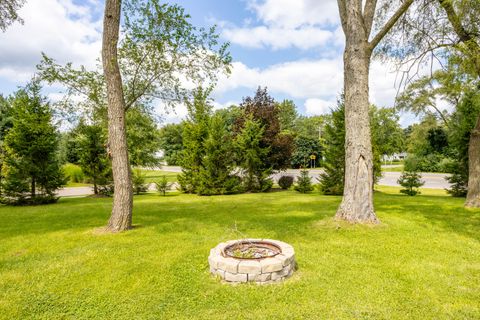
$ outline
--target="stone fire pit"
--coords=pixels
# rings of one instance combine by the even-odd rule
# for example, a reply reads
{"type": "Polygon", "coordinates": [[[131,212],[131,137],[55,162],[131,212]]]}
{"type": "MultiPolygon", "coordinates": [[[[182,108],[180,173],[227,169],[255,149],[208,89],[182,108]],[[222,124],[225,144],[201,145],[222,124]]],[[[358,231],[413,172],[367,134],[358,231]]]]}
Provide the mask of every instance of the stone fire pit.
{"type": "Polygon", "coordinates": [[[291,276],[294,271],[296,265],[293,246],[277,240],[263,239],[243,239],[241,240],[233,240],[221,243],[211,250],[208,259],[211,273],[228,282],[236,283],[241,282],[253,282],[262,284],[281,281],[291,276]]]}

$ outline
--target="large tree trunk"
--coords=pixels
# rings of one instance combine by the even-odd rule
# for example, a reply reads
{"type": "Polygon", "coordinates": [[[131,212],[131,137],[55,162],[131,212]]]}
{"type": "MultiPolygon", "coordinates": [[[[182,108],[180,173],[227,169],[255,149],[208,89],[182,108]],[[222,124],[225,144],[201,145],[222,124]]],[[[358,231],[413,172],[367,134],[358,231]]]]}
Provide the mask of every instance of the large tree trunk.
{"type": "Polygon", "coordinates": [[[476,125],[471,134],[469,144],[469,171],[468,188],[468,192],[465,207],[480,207],[480,117],[478,117],[476,125]]]}
{"type": "Polygon", "coordinates": [[[31,197],[32,199],[36,197],[36,182],[35,177],[32,177],[31,182],[31,197]]]}
{"type": "MultiPolygon", "coordinates": [[[[480,117],[479,117],[470,138],[469,145],[469,169],[468,188],[467,199],[465,203],[465,207],[480,207],[480,117]]],[[[444,9],[451,24],[460,41],[465,44],[469,51],[464,52],[472,61],[479,79],[480,77],[480,47],[475,37],[477,35],[473,35],[466,30],[462,24],[462,20],[458,15],[452,1],[444,0],[439,0],[440,5],[444,9]]]]}
{"type": "Polygon", "coordinates": [[[114,188],[113,206],[111,216],[106,229],[113,232],[123,231],[131,228],[132,224],[132,216],[133,198],[130,167],[129,165],[125,121],[125,103],[124,99],[122,81],[117,58],[117,46],[119,35],[119,30],[121,10],[121,0],[106,0],[105,5],[103,38],[102,49],[102,56],[104,73],[107,87],[108,107],[108,116],[109,146],[112,158],[112,167],[114,184],[114,188]]]}
{"type": "Polygon", "coordinates": [[[344,54],[344,81],[346,138],[345,145],[345,180],[343,200],[336,214],[336,218],[346,220],[350,222],[369,223],[378,223],[374,210],[373,201],[373,160],[369,116],[369,68],[371,56],[371,51],[368,44],[368,37],[362,21],[362,14],[359,10],[360,6],[345,6],[348,18],[345,25],[346,43],[344,54]]]}

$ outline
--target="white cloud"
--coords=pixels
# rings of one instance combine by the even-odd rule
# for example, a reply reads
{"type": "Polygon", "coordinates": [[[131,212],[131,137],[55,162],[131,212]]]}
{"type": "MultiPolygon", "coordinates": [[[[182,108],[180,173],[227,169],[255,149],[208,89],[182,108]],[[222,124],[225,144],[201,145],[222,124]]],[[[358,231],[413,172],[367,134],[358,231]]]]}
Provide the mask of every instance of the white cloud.
{"type": "Polygon", "coordinates": [[[25,20],[24,26],[17,23],[13,25],[4,33],[0,33],[0,76],[12,82],[23,82],[31,76],[35,70],[35,66],[40,60],[42,51],[62,63],[70,61],[89,66],[93,66],[100,54],[101,42],[101,21],[93,19],[92,7],[75,4],[72,0],[33,0],[27,2],[18,14],[25,20]]]}
{"type": "Polygon", "coordinates": [[[306,25],[310,26],[317,25],[325,25],[329,24],[334,25],[339,23],[339,14],[336,0],[264,0],[266,1],[250,0],[249,7],[256,12],[257,16],[266,23],[270,25],[291,28],[295,28],[306,25]]]}
{"type": "Polygon", "coordinates": [[[227,23],[220,23],[223,27],[223,37],[236,44],[247,47],[256,48],[269,47],[275,50],[294,47],[305,50],[322,46],[330,42],[335,46],[338,45],[337,36],[330,30],[332,26],[337,26],[339,21],[336,1],[332,0],[321,1],[313,0],[299,0],[295,1],[287,0],[268,0],[264,1],[252,0],[248,2],[249,8],[254,11],[258,19],[263,25],[253,26],[251,18],[246,20],[243,27],[237,27],[227,23]]]}
{"type": "Polygon", "coordinates": [[[178,123],[185,119],[188,113],[187,107],[184,103],[180,103],[176,104],[173,108],[168,106],[163,102],[159,101],[155,109],[156,113],[160,116],[163,123],[178,123]]]}
{"type": "Polygon", "coordinates": [[[319,115],[326,114],[330,113],[331,109],[336,105],[335,101],[319,99],[317,98],[311,98],[306,100],[304,105],[306,114],[309,116],[319,115]]]}
{"type": "Polygon", "coordinates": [[[239,88],[246,88],[254,90],[258,86],[267,86],[271,92],[281,93],[296,98],[303,98],[327,96],[336,96],[341,90],[343,74],[343,70],[341,59],[302,60],[283,63],[270,66],[264,69],[253,69],[240,62],[234,62],[231,76],[228,78],[223,77],[216,88],[216,92],[220,93],[239,88]]]}
{"type": "Polygon", "coordinates": [[[291,47],[296,47],[305,50],[321,46],[327,43],[333,36],[332,32],[311,27],[296,29],[274,28],[263,26],[257,26],[259,27],[245,28],[239,28],[225,29],[222,35],[232,43],[241,45],[245,47],[259,48],[266,47],[271,47],[273,50],[284,49],[291,47]]]}

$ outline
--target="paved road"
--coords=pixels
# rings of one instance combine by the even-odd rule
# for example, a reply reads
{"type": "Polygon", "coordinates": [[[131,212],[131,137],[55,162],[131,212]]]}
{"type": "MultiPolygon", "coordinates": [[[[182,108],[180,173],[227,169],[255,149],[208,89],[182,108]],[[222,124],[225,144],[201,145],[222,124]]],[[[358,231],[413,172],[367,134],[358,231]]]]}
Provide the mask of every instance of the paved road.
{"type": "MultiPolygon", "coordinates": [[[[448,188],[450,184],[445,180],[446,174],[428,173],[423,173],[421,179],[425,181],[424,188],[443,189],[448,188]]],[[[63,197],[66,196],[84,196],[93,194],[91,187],[76,187],[74,188],[64,188],[58,191],[58,195],[63,197]]],[[[379,185],[392,186],[399,186],[397,181],[401,174],[401,172],[384,172],[382,177],[379,182],[379,185]]],[[[299,176],[299,169],[290,169],[285,172],[275,174],[273,177],[276,182],[280,176],[285,175],[299,176]]],[[[316,184],[316,178],[324,171],[321,169],[313,169],[308,172],[316,184]]],[[[174,166],[163,166],[160,170],[171,172],[181,172],[181,168],[174,166]]],[[[149,189],[153,190],[153,185],[151,185],[149,189]]]]}

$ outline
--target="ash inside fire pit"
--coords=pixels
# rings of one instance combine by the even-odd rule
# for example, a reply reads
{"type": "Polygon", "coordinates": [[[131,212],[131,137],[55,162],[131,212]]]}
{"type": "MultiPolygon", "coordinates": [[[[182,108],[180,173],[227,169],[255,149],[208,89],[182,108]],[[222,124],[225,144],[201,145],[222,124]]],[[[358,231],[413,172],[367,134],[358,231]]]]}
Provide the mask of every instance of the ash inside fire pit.
{"type": "Polygon", "coordinates": [[[273,257],[281,253],[281,249],[277,246],[272,243],[267,242],[263,241],[252,241],[254,242],[246,241],[240,241],[228,246],[224,250],[224,254],[227,256],[239,259],[258,259],[270,257],[273,257]]]}

